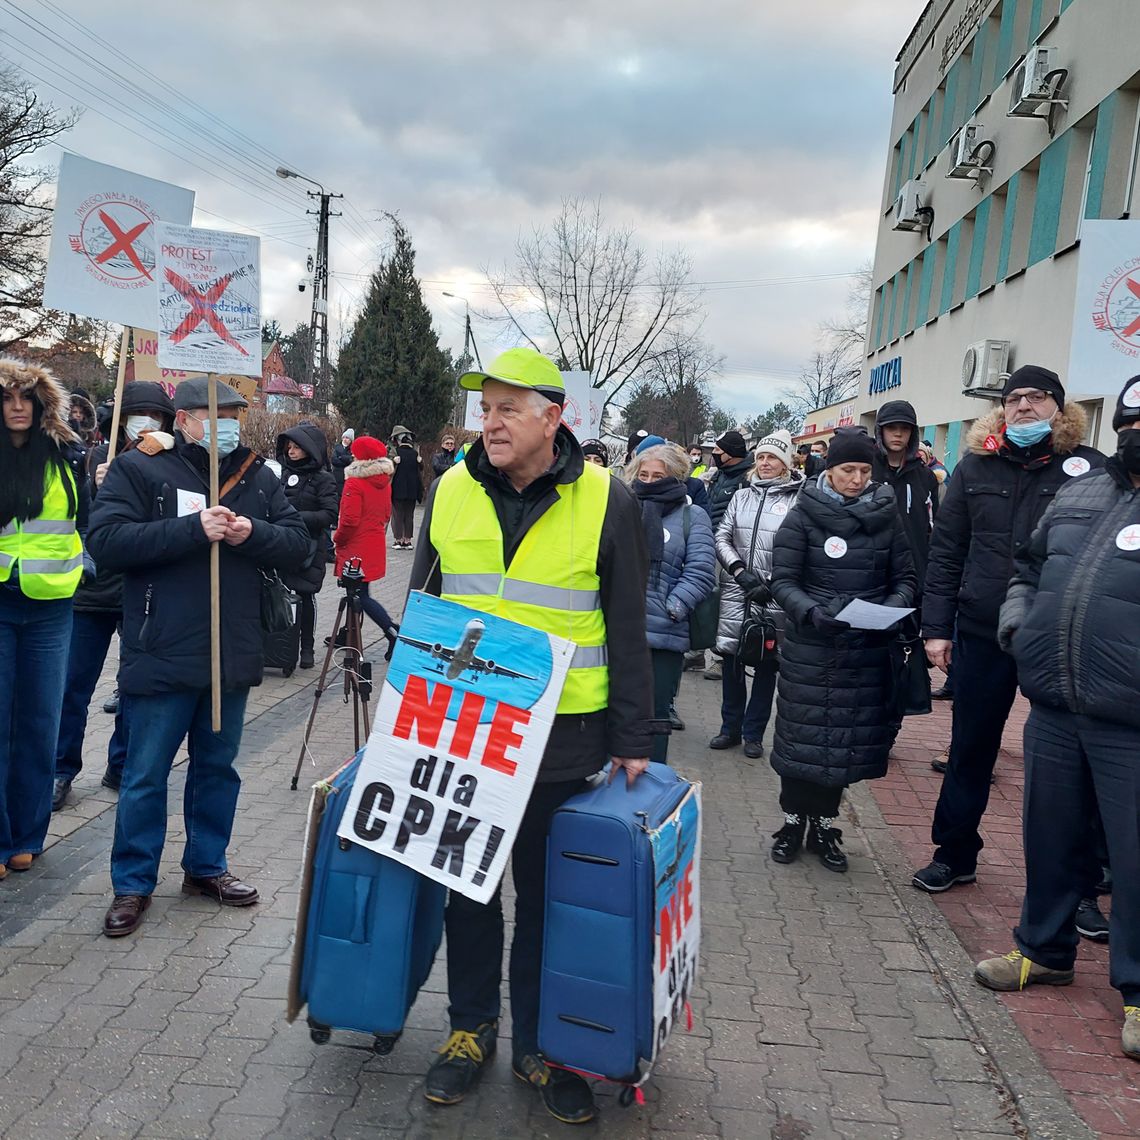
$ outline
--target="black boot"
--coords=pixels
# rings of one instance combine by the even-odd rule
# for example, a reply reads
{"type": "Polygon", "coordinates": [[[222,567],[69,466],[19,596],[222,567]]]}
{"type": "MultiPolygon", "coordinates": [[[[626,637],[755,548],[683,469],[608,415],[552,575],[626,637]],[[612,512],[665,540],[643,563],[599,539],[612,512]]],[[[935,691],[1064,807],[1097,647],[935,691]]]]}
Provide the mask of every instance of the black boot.
{"type": "Polygon", "coordinates": [[[388,647],[384,655],[384,661],[390,662],[397,644],[398,638],[399,624],[393,623],[383,632],[388,642],[388,647]]]}
{"type": "Polygon", "coordinates": [[[833,819],[821,817],[808,817],[807,850],[818,855],[822,864],[828,869],[842,874],[848,870],[848,861],[841,849],[841,830],[832,826],[833,819]]]}
{"type": "Polygon", "coordinates": [[[801,815],[786,813],[784,826],[772,836],[775,841],[771,849],[771,856],[774,861],[783,864],[792,863],[796,858],[803,843],[806,825],[806,819],[801,815]]]}

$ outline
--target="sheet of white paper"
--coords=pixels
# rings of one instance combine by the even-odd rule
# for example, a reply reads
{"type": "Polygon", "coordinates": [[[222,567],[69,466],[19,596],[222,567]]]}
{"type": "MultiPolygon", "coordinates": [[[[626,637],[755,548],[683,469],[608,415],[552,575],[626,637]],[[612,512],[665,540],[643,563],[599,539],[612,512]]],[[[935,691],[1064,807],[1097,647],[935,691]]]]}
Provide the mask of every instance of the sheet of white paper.
{"type": "Polygon", "coordinates": [[[913,608],[903,608],[889,607],[864,601],[860,599],[855,599],[836,615],[837,619],[848,622],[853,628],[864,630],[886,630],[908,615],[914,612],[913,608]]]}

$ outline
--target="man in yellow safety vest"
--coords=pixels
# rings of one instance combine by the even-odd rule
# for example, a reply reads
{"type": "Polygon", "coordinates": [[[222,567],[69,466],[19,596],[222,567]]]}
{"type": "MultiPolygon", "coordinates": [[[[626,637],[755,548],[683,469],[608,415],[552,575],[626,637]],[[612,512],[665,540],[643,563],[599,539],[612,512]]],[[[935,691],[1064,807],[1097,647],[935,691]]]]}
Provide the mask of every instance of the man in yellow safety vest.
{"type": "MultiPolygon", "coordinates": [[[[648,565],[638,505],[622,482],[585,460],[577,440],[560,422],[565,389],[556,365],[530,348],[514,348],[500,355],[486,371],[463,374],[460,386],[482,393],[483,431],[464,457],[436,482],[429,497],[411,576],[410,586],[565,637],[577,645],[542,763],[511,857],[517,900],[510,966],[513,1073],[539,1090],[547,1109],[562,1122],[581,1123],[594,1116],[593,1094],[581,1076],[547,1066],[538,1052],[537,1033],[548,825],[553,812],[610,759],[631,783],[647,766],[652,739],[652,682],[645,621],[645,593],[648,565]]],[[[501,897],[481,905],[455,892],[446,913],[451,1034],[427,1076],[424,1095],[435,1104],[454,1104],[462,1100],[496,1050],[504,931],[501,897]]]]}

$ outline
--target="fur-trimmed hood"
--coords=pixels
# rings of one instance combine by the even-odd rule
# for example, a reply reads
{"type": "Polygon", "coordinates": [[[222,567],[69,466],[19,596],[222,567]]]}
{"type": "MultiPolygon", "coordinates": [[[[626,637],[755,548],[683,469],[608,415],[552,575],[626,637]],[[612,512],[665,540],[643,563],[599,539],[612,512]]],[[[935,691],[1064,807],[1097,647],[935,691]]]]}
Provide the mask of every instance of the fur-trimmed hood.
{"type": "Polygon", "coordinates": [[[355,460],[345,468],[345,478],[368,478],[382,475],[390,477],[394,473],[395,467],[391,460],[387,458],[371,460],[355,460]]]}
{"type": "Polygon", "coordinates": [[[0,357],[0,388],[30,393],[41,406],[40,429],[60,447],[78,442],[78,437],[68,424],[68,414],[70,407],[70,395],[60,382],[47,370],[37,365],[11,357],[0,357]]]}
{"type": "MultiPolygon", "coordinates": [[[[1087,414],[1078,403],[1068,401],[1052,425],[1053,452],[1057,454],[1069,454],[1083,444],[1087,430],[1087,414]]],[[[985,447],[986,437],[999,435],[1005,423],[1004,411],[999,407],[974,422],[967,435],[966,445],[969,452],[983,456],[994,456],[996,452],[985,447]]]]}

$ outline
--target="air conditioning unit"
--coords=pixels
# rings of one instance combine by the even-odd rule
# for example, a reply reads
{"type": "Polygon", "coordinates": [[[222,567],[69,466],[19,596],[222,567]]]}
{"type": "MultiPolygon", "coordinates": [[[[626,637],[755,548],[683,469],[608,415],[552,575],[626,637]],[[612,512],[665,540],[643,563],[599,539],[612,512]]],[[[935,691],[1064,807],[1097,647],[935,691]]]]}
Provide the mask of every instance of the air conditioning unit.
{"type": "Polygon", "coordinates": [[[910,180],[904,184],[895,202],[893,228],[897,231],[920,231],[927,227],[929,214],[929,197],[926,183],[919,180],[910,180]]]}
{"type": "Polygon", "coordinates": [[[950,140],[950,159],[946,178],[974,180],[983,173],[992,173],[992,167],[986,164],[991,161],[995,149],[993,142],[984,138],[984,126],[977,122],[969,122],[950,140]]]}
{"type": "Polygon", "coordinates": [[[1000,392],[1002,386],[1001,377],[1006,371],[1010,346],[1010,341],[988,339],[969,346],[964,355],[962,365],[962,376],[963,392],[969,394],[978,394],[1000,392]]]}
{"type": "Polygon", "coordinates": [[[1053,63],[1055,49],[1041,46],[1031,48],[1026,57],[1016,68],[1012,78],[1010,103],[1008,116],[1034,117],[1042,106],[1048,105],[1055,99],[1054,80],[1049,78],[1056,70],[1053,63]]]}

